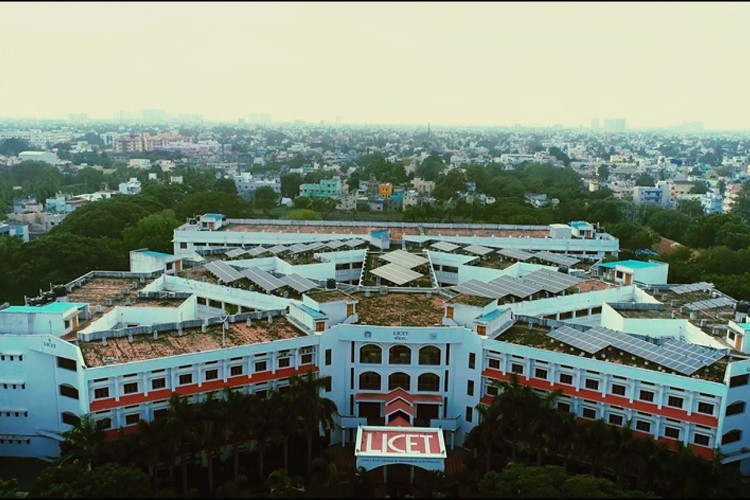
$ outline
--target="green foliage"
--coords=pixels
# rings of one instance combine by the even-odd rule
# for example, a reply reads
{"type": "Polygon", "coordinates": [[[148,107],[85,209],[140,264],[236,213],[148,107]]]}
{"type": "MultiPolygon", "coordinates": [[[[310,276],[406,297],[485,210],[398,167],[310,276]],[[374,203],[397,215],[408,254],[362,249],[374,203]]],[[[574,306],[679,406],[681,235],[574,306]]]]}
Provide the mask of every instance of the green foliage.
{"type": "Polygon", "coordinates": [[[650,175],[645,173],[642,173],[636,180],[635,185],[638,186],[655,186],[655,182],[654,178],[650,175]]]}
{"type": "Polygon", "coordinates": [[[304,182],[302,176],[298,174],[285,174],[280,176],[280,185],[281,195],[285,197],[294,198],[299,195],[299,186],[304,182]]]}
{"type": "Polygon", "coordinates": [[[272,187],[268,186],[261,186],[254,191],[254,204],[255,208],[266,211],[278,205],[278,196],[272,187]]]}
{"type": "Polygon", "coordinates": [[[30,497],[43,498],[152,498],[149,479],[142,471],[135,467],[121,465],[117,463],[109,462],[93,470],[89,470],[77,463],[60,465],[46,468],[39,476],[30,493],[30,497]]]}
{"type": "Polygon", "coordinates": [[[416,171],[416,176],[429,181],[436,181],[438,178],[445,168],[445,166],[442,160],[436,156],[430,155],[423,160],[416,171]]]}
{"type": "Polygon", "coordinates": [[[172,208],[193,193],[193,189],[189,186],[185,184],[172,184],[150,183],[142,187],[141,194],[148,196],[157,200],[166,208],[172,208]]]}
{"type": "Polygon", "coordinates": [[[169,208],[160,212],[146,216],[133,225],[124,228],[123,233],[123,241],[125,249],[129,251],[135,249],[144,248],[165,253],[172,253],[173,249],[172,238],[174,229],[182,224],[175,217],[174,211],[169,208]]]}
{"type": "Polygon", "coordinates": [[[686,231],[690,224],[691,220],[688,216],[675,210],[663,209],[657,209],[648,214],[645,224],[662,236],[675,241],[682,241],[686,231]]]}
{"type": "Polygon", "coordinates": [[[198,192],[184,198],[174,205],[174,210],[177,220],[184,221],[186,218],[207,213],[221,213],[227,217],[236,218],[251,218],[253,214],[250,204],[240,196],[224,193],[212,191],[198,192]]]}
{"type": "Polygon", "coordinates": [[[291,220],[321,220],[322,218],[320,214],[310,209],[295,209],[288,214],[287,218],[291,220]]]}
{"type": "Polygon", "coordinates": [[[362,179],[368,179],[372,176],[379,181],[384,182],[391,182],[395,184],[401,184],[407,181],[408,177],[402,165],[398,163],[393,163],[388,161],[380,154],[363,155],[357,160],[360,166],[361,176],[362,179]]]}
{"type": "Polygon", "coordinates": [[[66,217],[51,233],[68,233],[95,238],[104,237],[118,239],[122,238],[122,232],[125,227],[133,224],[150,213],[164,209],[164,205],[156,199],[141,194],[132,196],[120,196],[87,204],[77,209],[66,217]]]}
{"type": "Polygon", "coordinates": [[[638,224],[628,221],[623,221],[618,223],[607,225],[608,232],[620,240],[620,249],[628,249],[632,250],[641,249],[647,249],[651,248],[653,244],[659,241],[659,236],[654,232],[649,230],[638,224]]]}
{"type": "Polygon", "coordinates": [[[567,154],[563,152],[558,146],[553,146],[548,149],[549,154],[559,160],[562,161],[565,167],[569,167],[571,161],[567,154]]]}
{"type": "Polygon", "coordinates": [[[459,169],[453,169],[442,175],[436,180],[435,187],[433,191],[433,196],[440,201],[446,201],[454,197],[457,191],[465,191],[466,177],[464,173],[459,169]]]}
{"type": "Polygon", "coordinates": [[[32,148],[26,140],[18,138],[7,138],[9,139],[0,140],[0,155],[7,156],[18,156],[19,153],[26,151],[35,150],[35,148],[32,148]]]}

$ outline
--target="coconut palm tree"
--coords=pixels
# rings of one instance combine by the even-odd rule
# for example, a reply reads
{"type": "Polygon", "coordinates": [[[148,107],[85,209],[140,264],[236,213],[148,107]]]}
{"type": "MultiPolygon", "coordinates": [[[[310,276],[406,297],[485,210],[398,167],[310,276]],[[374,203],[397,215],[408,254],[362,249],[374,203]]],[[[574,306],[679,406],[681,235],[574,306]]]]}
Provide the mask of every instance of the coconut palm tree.
{"type": "Polygon", "coordinates": [[[71,429],[62,433],[63,441],[60,442],[61,458],[62,461],[77,460],[82,464],[90,471],[96,466],[100,464],[105,444],[104,421],[95,421],[90,414],[84,414],[71,429]]]}
{"type": "Polygon", "coordinates": [[[180,466],[181,470],[181,482],[183,495],[187,492],[187,461],[193,450],[193,447],[196,440],[196,411],[193,405],[189,402],[187,398],[174,393],[169,401],[165,425],[165,439],[168,443],[175,461],[174,464],[180,466]]]}
{"type": "Polygon", "coordinates": [[[296,420],[296,427],[307,440],[307,471],[311,471],[313,439],[319,437],[322,430],[327,431],[333,430],[335,423],[334,417],[338,414],[336,404],[332,400],[321,396],[321,391],[328,385],[330,377],[317,378],[316,372],[311,370],[300,376],[296,375],[290,378],[289,390],[284,394],[284,398],[289,404],[290,413],[296,420]]]}
{"type": "Polygon", "coordinates": [[[234,481],[237,482],[239,477],[239,450],[241,445],[247,445],[252,437],[251,428],[248,424],[248,416],[250,412],[250,396],[227,387],[224,392],[224,400],[226,405],[227,417],[224,428],[224,439],[232,442],[234,481]]]}
{"type": "Polygon", "coordinates": [[[198,442],[201,452],[205,454],[208,466],[208,492],[211,496],[214,491],[214,459],[218,449],[223,442],[223,438],[226,416],[226,406],[217,398],[214,391],[207,394],[207,399],[195,407],[196,413],[197,427],[199,431],[197,434],[198,442]]]}

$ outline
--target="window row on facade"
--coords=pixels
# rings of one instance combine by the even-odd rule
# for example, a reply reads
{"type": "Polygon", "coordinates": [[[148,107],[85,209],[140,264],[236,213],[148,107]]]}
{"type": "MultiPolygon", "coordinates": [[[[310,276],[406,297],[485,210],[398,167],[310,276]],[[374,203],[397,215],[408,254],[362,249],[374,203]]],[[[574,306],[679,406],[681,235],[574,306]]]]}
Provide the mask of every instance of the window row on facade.
{"type": "MultiPolygon", "coordinates": [[[[402,344],[398,344],[392,346],[387,349],[387,354],[388,364],[414,364],[413,355],[413,351],[416,350],[418,355],[417,364],[422,365],[441,365],[441,349],[435,346],[423,346],[417,350],[402,344]]],[[[366,364],[382,364],[384,359],[384,348],[376,344],[365,344],[359,348],[359,363],[366,364]]]]}
{"type": "MultiPolygon", "coordinates": [[[[505,357],[498,353],[499,357],[487,356],[487,368],[513,373],[520,377],[547,381],[577,389],[586,389],[599,392],[604,396],[611,395],[623,397],[637,401],[658,404],[667,407],[713,416],[718,416],[720,405],[720,398],[714,395],[694,392],[675,387],[658,385],[647,382],[560,364],[552,364],[544,361],[519,358],[512,356],[505,357]]],[[[488,387],[488,393],[493,394],[491,387],[488,387]]]]}
{"type": "MultiPolygon", "coordinates": [[[[390,391],[400,388],[409,392],[413,392],[412,383],[412,377],[408,374],[401,372],[391,373],[386,378],[377,373],[372,371],[367,371],[359,375],[359,390],[390,391]],[[387,387],[383,388],[383,378],[387,379],[387,387]]],[[[440,378],[437,374],[431,373],[424,373],[416,376],[417,386],[416,390],[422,392],[437,392],[441,390],[440,383],[440,378]]]]}
{"type": "Polygon", "coordinates": [[[123,395],[140,393],[166,389],[171,389],[181,386],[267,372],[273,369],[297,368],[314,364],[315,346],[310,346],[299,349],[297,358],[299,363],[295,364],[295,353],[291,350],[282,350],[272,355],[268,353],[257,354],[253,356],[235,357],[228,360],[218,360],[206,362],[199,365],[184,365],[176,367],[158,369],[143,373],[136,373],[125,375],[116,379],[106,378],[93,380],[91,384],[92,395],[94,400],[103,399],[123,395]],[[115,394],[115,383],[118,388],[115,394]]]}

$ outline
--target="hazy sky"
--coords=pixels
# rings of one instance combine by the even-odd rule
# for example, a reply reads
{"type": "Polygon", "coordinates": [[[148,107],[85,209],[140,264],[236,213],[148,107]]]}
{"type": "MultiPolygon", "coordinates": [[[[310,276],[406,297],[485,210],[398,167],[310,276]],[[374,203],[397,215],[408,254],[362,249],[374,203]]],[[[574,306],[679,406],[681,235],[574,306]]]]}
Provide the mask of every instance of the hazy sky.
{"type": "Polygon", "coordinates": [[[671,126],[700,120],[709,129],[750,129],[750,3],[738,2],[580,2],[558,3],[522,2],[361,2],[201,3],[161,2],[22,3],[4,2],[0,4],[0,117],[57,118],[75,112],[109,120],[115,112],[157,108],[172,113],[202,113],[207,119],[233,121],[253,113],[270,113],[274,121],[334,121],[340,115],[342,123],[481,125],[589,125],[592,118],[626,118],[629,127],[671,126]]]}

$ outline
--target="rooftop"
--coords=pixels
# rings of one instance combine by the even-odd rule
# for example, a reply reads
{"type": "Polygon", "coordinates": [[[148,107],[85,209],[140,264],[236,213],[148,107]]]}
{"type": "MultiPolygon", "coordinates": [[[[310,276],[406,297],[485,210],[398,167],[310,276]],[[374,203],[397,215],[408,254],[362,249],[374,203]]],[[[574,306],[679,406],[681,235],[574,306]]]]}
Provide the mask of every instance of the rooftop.
{"type": "MultiPolygon", "coordinates": [[[[178,355],[222,349],[222,325],[211,325],[203,333],[200,328],[183,330],[182,336],[178,336],[177,331],[159,332],[158,339],[154,339],[152,335],[135,335],[131,343],[127,338],[108,338],[106,346],[100,341],[78,342],[87,367],[96,367],[108,364],[105,360],[116,359],[115,363],[122,363],[167,357],[178,355]]],[[[250,327],[244,322],[232,323],[226,331],[225,340],[225,348],[305,336],[304,334],[283,317],[274,317],[271,324],[266,319],[253,321],[250,327]]]]}
{"type": "Polygon", "coordinates": [[[389,326],[431,326],[442,325],[442,319],[444,315],[444,298],[436,294],[429,298],[423,293],[408,293],[390,292],[384,295],[374,292],[367,298],[364,293],[356,293],[352,295],[359,302],[357,305],[358,323],[389,326]]]}
{"type": "Polygon", "coordinates": [[[319,303],[338,301],[347,301],[352,299],[352,297],[337,289],[330,290],[315,290],[305,293],[308,297],[319,303]]]}

